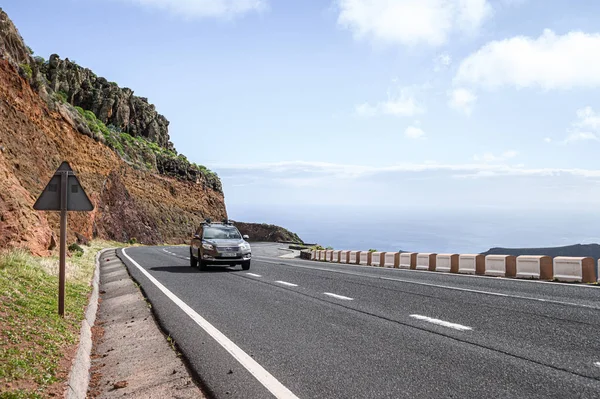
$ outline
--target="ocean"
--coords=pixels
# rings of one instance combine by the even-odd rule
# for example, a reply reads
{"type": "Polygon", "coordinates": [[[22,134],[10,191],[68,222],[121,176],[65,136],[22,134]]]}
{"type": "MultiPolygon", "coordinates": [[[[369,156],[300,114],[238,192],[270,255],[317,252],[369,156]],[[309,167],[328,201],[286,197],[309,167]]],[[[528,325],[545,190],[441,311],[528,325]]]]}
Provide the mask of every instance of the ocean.
{"type": "Polygon", "coordinates": [[[307,243],[317,243],[323,246],[330,246],[336,249],[425,252],[444,253],[481,253],[493,247],[524,248],[529,247],[550,247],[577,244],[600,243],[600,212],[576,210],[522,210],[490,209],[435,210],[429,209],[376,209],[324,206],[287,207],[283,206],[234,206],[228,206],[229,217],[233,220],[280,225],[297,234],[307,243]]]}

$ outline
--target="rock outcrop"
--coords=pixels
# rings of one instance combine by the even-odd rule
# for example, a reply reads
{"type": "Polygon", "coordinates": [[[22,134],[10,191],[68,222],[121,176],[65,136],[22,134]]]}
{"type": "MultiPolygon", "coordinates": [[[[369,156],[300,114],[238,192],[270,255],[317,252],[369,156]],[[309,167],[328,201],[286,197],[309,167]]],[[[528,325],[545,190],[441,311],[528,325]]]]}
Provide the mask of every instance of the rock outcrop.
{"type": "Polygon", "coordinates": [[[282,227],[269,224],[265,224],[237,222],[233,221],[234,224],[243,235],[247,235],[250,237],[250,241],[257,242],[292,242],[294,243],[303,244],[302,239],[296,234],[282,227]]]}
{"type": "Polygon", "coordinates": [[[95,74],[90,69],[84,68],[67,59],[62,60],[58,55],[52,54],[48,62],[41,62],[37,65],[45,78],[51,91],[66,96],[66,100],[71,104],[93,112],[106,126],[111,125],[128,134],[135,137],[141,136],[167,149],[173,149],[172,142],[170,144],[168,131],[169,121],[157,112],[154,105],[149,103],[147,98],[135,96],[133,90],[126,88],[120,88],[117,84],[95,74]]]}

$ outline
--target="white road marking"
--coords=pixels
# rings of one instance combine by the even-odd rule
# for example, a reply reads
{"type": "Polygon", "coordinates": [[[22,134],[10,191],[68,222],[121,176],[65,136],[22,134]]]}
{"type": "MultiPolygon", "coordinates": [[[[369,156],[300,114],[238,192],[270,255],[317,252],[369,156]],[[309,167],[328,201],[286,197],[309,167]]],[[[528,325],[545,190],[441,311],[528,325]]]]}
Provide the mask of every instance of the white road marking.
{"type": "Polygon", "coordinates": [[[283,281],[274,281],[277,283],[288,286],[292,287],[296,287],[299,285],[283,281]]]}
{"type": "Polygon", "coordinates": [[[594,365],[595,366],[599,368],[600,368],[600,362],[595,362],[594,365]]]}
{"type": "MultiPolygon", "coordinates": [[[[420,282],[398,278],[387,277],[339,270],[308,266],[303,266],[296,264],[289,264],[261,259],[261,262],[294,267],[338,273],[384,280],[389,281],[393,281],[425,286],[440,288],[451,290],[475,293],[494,296],[514,298],[518,299],[543,302],[591,309],[600,310],[600,307],[591,305],[582,304],[546,299],[524,296],[485,291],[435,284],[420,282]]],[[[452,274],[452,276],[463,276],[456,274],[452,274]]],[[[516,279],[508,281],[522,281],[516,279]]],[[[395,270],[405,270],[403,269],[392,269],[395,270]]]]}
{"type": "Polygon", "coordinates": [[[340,295],[339,295],[332,293],[325,292],[324,294],[332,297],[337,299],[346,300],[353,300],[353,298],[348,297],[340,295]]]}
{"type": "Polygon", "coordinates": [[[444,320],[436,319],[421,315],[414,314],[409,316],[412,317],[416,319],[425,321],[438,325],[458,330],[463,331],[473,330],[472,329],[471,327],[458,324],[445,321],[444,320]]]}
{"type": "Polygon", "coordinates": [[[248,275],[255,277],[262,277],[262,275],[251,273],[245,273],[248,275]]]}
{"type": "Polygon", "coordinates": [[[181,256],[175,253],[169,251],[165,249],[163,249],[163,251],[173,256],[177,257],[181,259],[190,260],[190,258],[189,257],[181,256]]]}
{"type": "Polygon", "coordinates": [[[286,399],[297,399],[299,398],[280,382],[258,363],[222,333],[163,285],[129,256],[124,248],[122,253],[132,264],[174,303],[180,308],[200,327],[205,331],[244,367],[267,389],[277,398],[286,399]]]}

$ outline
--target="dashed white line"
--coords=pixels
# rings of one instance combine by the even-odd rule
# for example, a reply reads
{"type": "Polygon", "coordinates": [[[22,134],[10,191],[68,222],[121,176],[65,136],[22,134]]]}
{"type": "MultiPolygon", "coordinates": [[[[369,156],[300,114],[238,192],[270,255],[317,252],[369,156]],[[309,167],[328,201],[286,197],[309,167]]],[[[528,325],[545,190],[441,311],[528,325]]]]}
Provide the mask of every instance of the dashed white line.
{"type": "Polygon", "coordinates": [[[595,366],[599,368],[600,368],[600,362],[595,362],[594,365],[595,366]]]}
{"type": "Polygon", "coordinates": [[[353,300],[353,298],[348,297],[332,293],[325,292],[324,294],[331,297],[342,300],[353,300]]]}
{"type": "Polygon", "coordinates": [[[297,287],[299,285],[283,281],[274,281],[277,283],[287,286],[293,287],[297,287]]]}
{"type": "Polygon", "coordinates": [[[465,331],[472,330],[472,327],[462,325],[454,323],[421,315],[413,314],[414,315],[410,315],[410,317],[420,320],[426,321],[431,323],[434,324],[454,329],[462,331],[465,331]]]}
{"type": "Polygon", "coordinates": [[[245,273],[248,275],[255,277],[262,277],[262,275],[251,273],[245,273]]]}
{"type": "Polygon", "coordinates": [[[230,354],[245,368],[267,389],[278,399],[298,399],[296,395],[287,388],[257,362],[205,319],[196,312],[188,305],[157,280],[146,270],[142,267],[129,256],[124,248],[122,253],[133,265],[174,303],[184,312],[200,327],[205,331],[230,354]]]}

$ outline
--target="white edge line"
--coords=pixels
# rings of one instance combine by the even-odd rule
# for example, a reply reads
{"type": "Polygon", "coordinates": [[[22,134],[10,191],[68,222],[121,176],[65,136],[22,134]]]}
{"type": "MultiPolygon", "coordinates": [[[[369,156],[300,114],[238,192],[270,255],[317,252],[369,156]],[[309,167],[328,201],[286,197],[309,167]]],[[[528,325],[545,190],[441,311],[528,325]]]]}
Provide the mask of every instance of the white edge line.
{"type": "Polygon", "coordinates": [[[265,369],[222,333],[163,285],[128,255],[125,249],[121,250],[125,257],[160,290],[181,309],[200,327],[214,339],[247,370],[267,389],[277,398],[288,399],[297,399],[299,398],[274,377],[265,369]]]}
{"type": "Polygon", "coordinates": [[[353,298],[348,297],[332,293],[325,292],[324,294],[337,299],[346,300],[353,300],[353,298]]]}
{"type": "Polygon", "coordinates": [[[438,325],[458,330],[463,331],[467,331],[472,330],[472,327],[461,325],[462,324],[453,323],[446,321],[425,316],[421,315],[413,314],[410,317],[432,323],[438,325]]]}
{"type": "Polygon", "coordinates": [[[288,286],[293,287],[298,287],[298,285],[296,284],[291,283],[283,281],[274,281],[277,283],[288,286]]]}
{"type": "Polygon", "coordinates": [[[248,275],[255,277],[262,277],[262,275],[251,273],[245,273],[248,275]]]}

